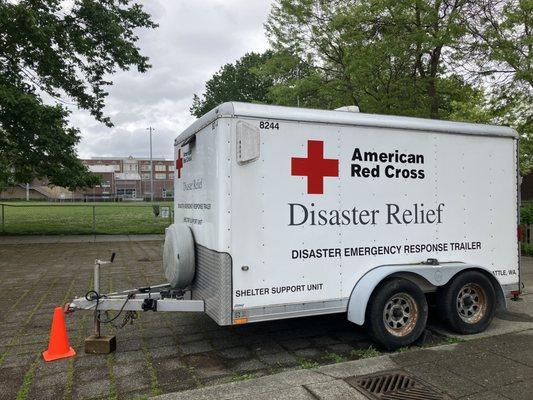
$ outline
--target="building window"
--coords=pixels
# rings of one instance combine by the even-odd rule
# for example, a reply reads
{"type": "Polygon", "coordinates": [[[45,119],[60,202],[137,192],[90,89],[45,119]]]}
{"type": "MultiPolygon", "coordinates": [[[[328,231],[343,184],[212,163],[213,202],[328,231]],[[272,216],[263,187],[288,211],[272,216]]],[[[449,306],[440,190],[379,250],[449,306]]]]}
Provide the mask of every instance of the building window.
{"type": "Polygon", "coordinates": [[[155,179],[163,180],[166,179],[166,174],[164,173],[156,173],[155,175],[155,179]]]}
{"type": "Polygon", "coordinates": [[[150,173],[142,173],[141,176],[142,180],[149,180],[150,178],[150,173]]]}
{"type": "Polygon", "coordinates": [[[168,168],[169,171],[174,171],[175,170],[175,166],[173,165],[169,165],[168,168]]]}
{"type": "Polygon", "coordinates": [[[101,186],[103,188],[109,188],[110,186],[110,181],[106,180],[104,181],[102,181],[101,186]]]}
{"type": "Polygon", "coordinates": [[[120,164],[115,164],[114,167],[115,172],[120,172],[121,169],[120,164]]]}
{"type": "Polygon", "coordinates": [[[141,164],[141,171],[148,171],[149,173],[150,169],[150,164],[141,164]]]}
{"type": "Polygon", "coordinates": [[[173,196],[173,190],[171,189],[163,188],[162,191],[162,198],[172,198],[173,196]]]}
{"type": "Polygon", "coordinates": [[[156,165],[155,167],[155,171],[158,171],[163,172],[161,171],[166,171],[166,165],[156,165]]]}
{"type": "Polygon", "coordinates": [[[168,179],[171,180],[175,179],[174,178],[174,173],[169,173],[168,175],[168,179]]]}
{"type": "Polygon", "coordinates": [[[126,188],[122,189],[121,187],[121,189],[117,189],[117,195],[126,198],[136,198],[136,189],[126,188]]]}
{"type": "Polygon", "coordinates": [[[138,169],[138,165],[136,164],[128,164],[127,166],[127,170],[130,171],[137,171],[138,169]]]}

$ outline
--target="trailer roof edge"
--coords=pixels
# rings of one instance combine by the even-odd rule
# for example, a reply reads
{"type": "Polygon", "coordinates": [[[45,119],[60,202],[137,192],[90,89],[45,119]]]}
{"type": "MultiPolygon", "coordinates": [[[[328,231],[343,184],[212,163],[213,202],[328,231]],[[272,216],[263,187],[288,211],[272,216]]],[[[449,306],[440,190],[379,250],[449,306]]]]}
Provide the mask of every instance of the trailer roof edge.
{"type": "Polygon", "coordinates": [[[235,102],[226,102],[216,107],[197,120],[182,132],[175,140],[176,144],[182,142],[219,118],[224,116],[231,117],[243,117],[306,122],[313,123],[323,123],[396,129],[427,131],[444,133],[518,138],[518,133],[511,127],[461,122],[457,122],[410,117],[360,113],[356,112],[302,108],[235,102]]]}

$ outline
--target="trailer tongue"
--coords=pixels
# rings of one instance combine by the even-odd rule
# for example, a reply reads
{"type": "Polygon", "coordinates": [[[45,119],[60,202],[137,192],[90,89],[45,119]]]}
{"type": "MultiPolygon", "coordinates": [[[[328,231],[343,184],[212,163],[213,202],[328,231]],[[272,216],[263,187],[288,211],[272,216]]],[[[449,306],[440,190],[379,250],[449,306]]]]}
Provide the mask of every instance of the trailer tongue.
{"type": "Polygon", "coordinates": [[[106,294],[100,294],[92,290],[88,296],[74,299],[69,305],[69,311],[81,310],[108,311],[112,310],[117,311],[150,311],[173,312],[204,312],[204,301],[186,299],[187,292],[185,291],[172,289],[168,283],[159,285],[134,289],[118,292],[106,294]]]}

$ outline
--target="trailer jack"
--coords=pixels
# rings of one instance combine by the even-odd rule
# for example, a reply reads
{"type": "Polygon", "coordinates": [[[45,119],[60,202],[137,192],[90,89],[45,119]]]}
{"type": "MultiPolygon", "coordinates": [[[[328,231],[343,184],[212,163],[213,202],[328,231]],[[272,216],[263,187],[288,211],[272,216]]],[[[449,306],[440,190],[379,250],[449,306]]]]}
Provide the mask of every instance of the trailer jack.
{"type": "Polygon", "coordinates": [[[101,323],[109,323],[120,329],[128,323],[132,323],[137,317],[137,313],[142,311],[165,312],[204,312],[205,306],[203,300],[191,300],[191,291],[171,288],[169,283],[104,294],[100,294],[100,275],[102,267],[113,263],[115,256],[114,252],[109,261],[95,260],[93,289],[88,292],[85,296],[73,299],[65,308],[68,313],[80,310],[93,310],[93,334],[85,339],[85,352],[92,354],[108,354],[116,350],[116,335],[101,335],[101,323]],[[122,323],[117,325],[112,323],[124,312],[124,317],[122,323]],[[107,316],[107,311],[119,311],[114,317],[107,316]],[[101,318],[104,313],[105,319],[101,318]]]}

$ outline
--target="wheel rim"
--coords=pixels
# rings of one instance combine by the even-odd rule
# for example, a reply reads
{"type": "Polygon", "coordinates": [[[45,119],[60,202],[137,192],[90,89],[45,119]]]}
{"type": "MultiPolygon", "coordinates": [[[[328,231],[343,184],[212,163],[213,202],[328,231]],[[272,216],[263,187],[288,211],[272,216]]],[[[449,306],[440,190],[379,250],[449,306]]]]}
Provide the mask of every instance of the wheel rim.
{"type": "Polygon", "coordinates": [[[474,324],[480,321],[485,316],[487,309],[487,298],[484,290],[478,284],[472,283],[468,283],[461,288],[456,299],[456,307],[458,314],[463,321],[470,324],[474,324]]]}
{"type": "Polygon", "coordinates": [[[412,332],[416,325],[419,316],[417,303],[412,296],[406,293],[399,293],[393,295],[385,304],[383,315],[384,324],[387,331],[393,335],[402,337],[407,335],[412,332]]]}

